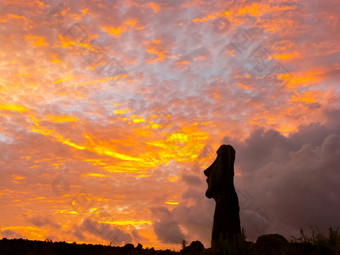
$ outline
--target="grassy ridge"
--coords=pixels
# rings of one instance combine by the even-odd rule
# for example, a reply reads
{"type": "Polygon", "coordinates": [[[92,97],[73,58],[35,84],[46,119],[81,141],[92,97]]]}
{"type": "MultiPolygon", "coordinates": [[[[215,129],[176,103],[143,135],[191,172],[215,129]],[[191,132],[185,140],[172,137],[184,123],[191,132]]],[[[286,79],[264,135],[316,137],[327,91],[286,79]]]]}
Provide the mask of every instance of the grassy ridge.
{"type": "Polygon", "coordinates": [[[340,255],[340,233],[339,229],[334,230],[331,227],[327,236],[317,230],[312,230],[312,234],[308,236],[301,229],[299,238],[294,237],[289,243],[285,238],[278,234],[266,235],[260,236],[255,243],[246,241],[244,232],[240,237],[236,238],[231,242],[227,240],[220,240],[219,246],[214,248],[204,249],[203,245],[198,241],[192,242],[190,246],[183,245],[183,249],[179,252],[164,250],[144,249],[140,243],[137,247],[129,243],[122,247],[117,247],[101,245],[83,244],[60,242],[52,242],[51,240],[41,241],[33,241],[22,239],[9,239],[3,238],[0,242],[0,255],[37,255],[48,255],[60,254],[67,255],[107,255],[111,254],[118,255],[172,255],[176,254],[193,255],[340,255]]]}

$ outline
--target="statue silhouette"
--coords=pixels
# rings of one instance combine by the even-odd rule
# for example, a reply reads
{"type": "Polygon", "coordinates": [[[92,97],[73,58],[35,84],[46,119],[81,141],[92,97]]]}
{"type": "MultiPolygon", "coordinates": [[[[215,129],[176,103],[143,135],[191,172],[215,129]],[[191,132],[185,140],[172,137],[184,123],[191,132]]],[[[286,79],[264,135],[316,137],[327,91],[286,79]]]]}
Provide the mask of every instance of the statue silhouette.
{"type": "Polygon", "coordinates": [[[239,211],[239,204],[237,194],[235,190],[233,179],[234,179],[234,172],[235,150],[231,145],[221,145],[217,152],[217,157],[210,167],[209,167],[203,172],[207,177],[208,188],[205,195],[209,198],[213,198],[216,202],[216,206],[214,216],[214,220],[212,232],[212,238],[211,243],[212,247],[217,246],[220,239],[227,239],[232,242],[236,236],[241,234],[239,211]]]}

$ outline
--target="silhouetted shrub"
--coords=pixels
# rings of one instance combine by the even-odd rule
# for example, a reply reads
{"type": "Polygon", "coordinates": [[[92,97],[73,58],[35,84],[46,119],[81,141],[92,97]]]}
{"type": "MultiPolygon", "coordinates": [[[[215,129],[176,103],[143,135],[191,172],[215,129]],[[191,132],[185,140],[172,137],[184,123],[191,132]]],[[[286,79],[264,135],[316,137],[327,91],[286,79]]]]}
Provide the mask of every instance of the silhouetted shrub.
{"type": "Polygon", "coordinates": [[[256,242],[253,246],[251,250],[254,255],[269,255],[276,254],[280,255],[287,254],[289,247],[289,243],[282,235],[276,234],[266,234],[268,235],[263,235],[259,237],[258,237],[256,242]]]}
{"type": "Polygon", "coordinates": [[[180,253],[182,254],[189,255],[200,255],[204,249],[204,248],[203,244],[199,241],[193,241],[190,245],[183,248],[180,253]]]}
{"type": "Polygon", "coordinates": [[[8,239],[4,238],[0,240],[0,255],[42,255],[46,254],[51,255],[113,255],[184,255],[264,255],[268,254],[273,255],[340,255],[340,233],[339,229],[334,229],[330,228],[328,235],[326,235],[317,230],[312,231],[311,236],[306,235],[301,229],[301,236],[293,239],[290,243],[283,237],[277,234],[260,236],[256,243],[248,242],[243,231],[241,235],[231,241],[228,239],[221,239],[218,246],[213,248],[205,249],[202,243],[198,241],[193,242],[180,252],[176,252],[168,250],[157,251],[153,248],[143,249],[143,246],[139,243],[135,249],[134,244],[127,244],[123,247],[117,247],[101,245],[83,244],[61,242],[41,241],[31,241],[23,239],[8,239]]]}

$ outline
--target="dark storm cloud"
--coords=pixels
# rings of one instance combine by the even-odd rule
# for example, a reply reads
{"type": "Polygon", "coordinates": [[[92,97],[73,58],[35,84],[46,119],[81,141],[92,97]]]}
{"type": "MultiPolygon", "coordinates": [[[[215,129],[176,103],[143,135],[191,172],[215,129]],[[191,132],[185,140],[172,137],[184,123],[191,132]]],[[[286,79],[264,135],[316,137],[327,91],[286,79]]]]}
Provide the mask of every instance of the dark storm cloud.
{"type": "Polygon", "coordinates": [[[190,188],[182,195],[185,202],[181,204],[173,210],[173,215],[180,225],[184,227],[188,230],[186,234],[186,240],[190,242],[198,239],[204,242],[204,246],[210,245],[209,241],[211,236],[211,231],[213,219],[213,212],[215,205],[213,200],[208,200],[205,196],[206,183],[202,183],[199,188],[190,188]]]}
{"type": "Polygon", "coordinates": [[[78,229],[76,229],[73,233],[73,234],[78,240],[85,241],[86,239],[87,238],[83,235],[82,231],[81,231],[78,229]]]}
{"type": "Polygon", "coordinates": [[[287,236],[298,233],[300,226],[309,231],[310,226],[317,226],[320,230],[325,231],[330,227],[340,226],[340,221],[338,215],[340,204],[337,198],[340,193],[340,135],[339,110],[332,110],[325,113],[328,124],[313,123],[307,126],[301,126],[298,131],[286,137],[276,131],[259,129],[252,132],[248,138],[242,142],[225,137],[223,143],[234,145],[237,152],[236,166],[242,175],[235,178],[237,190],[242,188],[252,203],[242,207],[243,196],[240,197],[242,224],[248,232],[249,236],[254,237],[265,232],[281,232],[287,236]]]}
{"type": "Polygon", "coordinates": [[[146,238],[145,238],[139,234],[137,230],[135,229],[134,228],[131,232],[132,237],[133,237],[136,242],[141,242],[146,240],[146,238]]]}
{"type": "MultiPolygon", "coordinates": [[[[110,242],[116,244],[129,243],[133,240],[132,239],[131,235],[116,227],[109,224],[101,223],[99,223],[90,219],[85,219],[82,223],[79,228],[80,230],[85,231],[91,234],[99,237],[110,242]]],[[[79,236],[79,233],[76,234],[79,236]]]]}
{"type": "Polygon", "coordinates": [[[28,221],[34,224],[35,226],[40,227],[48,225],[53,227],[54,228],[58,229],[60,228],[60,224],[55,223],[54,221],[48,218],[40,216],[36,216],[29,219],[28,221]]]}
{"type": "Polygon", "coordinates": [[[199,177],[194,175],[184,174],[182,177],[182,179],[186,184],[196,186],[201,184],[202,182],[202,181],[199,177]]]}
{"type": "Polygon", "coordinates": [[[162,207],[157,207],[159,208],[151,208],[152,215],[154,216],[153,225],[154,230],[159,240],[164,243],[179,243],[183,240],[185,239],[183,234],[177,222],[173,217],[172,213],[166,208],[162,207]]]}
{"type": "Polygon", "coordinates": [[[25,238],[22,235],[12,230],[8,229],[7,229],[3,231],[0,231],[1,236],[4,238],[25,238]]]}

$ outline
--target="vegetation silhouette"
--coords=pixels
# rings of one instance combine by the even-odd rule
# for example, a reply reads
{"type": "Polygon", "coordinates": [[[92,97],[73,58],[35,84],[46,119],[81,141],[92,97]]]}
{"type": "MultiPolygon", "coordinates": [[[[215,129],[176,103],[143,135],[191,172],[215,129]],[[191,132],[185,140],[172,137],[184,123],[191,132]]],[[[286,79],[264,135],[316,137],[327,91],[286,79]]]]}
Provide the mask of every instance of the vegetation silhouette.
{"type": "Polygon", "coordinates": [[[198,241],[194,241],[188,246],[183,246],[182,250],[177,252],[169,250],[156,250],[153,248],[148,248],[144,249],[140,243],[136,247],[130,243],[122,247],[117,247],[102,245],[83,244],[60,242],[53,242],[47,238],[45,241],[34,241],[22,239],[8,239],[4,238],[0,240],[0,255],[7,255],[70,255],[163,255],[234,255],[340,255],[340,230],[330,228],[327,235],[314,228],[310,236],[306,235],[301,228],[300,237],[292,237],[289,243],[283,236],[277,234],[263,235],[259,237],[256,242],[246,241],[246,237],[243,230],[240,236],[231,241],[228,239],[221,239],[219,246],[207,249],[198,241]]]}

